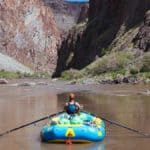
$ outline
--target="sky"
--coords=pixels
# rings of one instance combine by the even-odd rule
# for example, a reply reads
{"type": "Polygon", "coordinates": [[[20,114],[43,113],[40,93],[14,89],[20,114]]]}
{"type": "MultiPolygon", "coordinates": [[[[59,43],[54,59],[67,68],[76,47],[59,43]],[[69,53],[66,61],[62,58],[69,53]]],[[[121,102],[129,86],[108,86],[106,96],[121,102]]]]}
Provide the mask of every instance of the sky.
{"type": "Polygon", "coordinates": [[[63,1],[72,2],[79,2],[80,3],[89,2],[89,0],[65,0],[63,1]]]}

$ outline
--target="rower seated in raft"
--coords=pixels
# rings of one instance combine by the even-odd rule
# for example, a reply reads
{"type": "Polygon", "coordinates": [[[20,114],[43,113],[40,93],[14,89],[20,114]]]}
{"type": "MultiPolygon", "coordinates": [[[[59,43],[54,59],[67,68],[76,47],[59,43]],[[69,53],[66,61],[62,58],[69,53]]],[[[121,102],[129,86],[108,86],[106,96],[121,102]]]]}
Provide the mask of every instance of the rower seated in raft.
{"type": "Polygon", "coordinates": [[[79,103],[75,101],[75,94],[71,93],[69,95],[69,103],[68,101],[65,105],[65,110],[68,114],[72,115],[78,113],[80,111],[81,107],[79,103]]]}

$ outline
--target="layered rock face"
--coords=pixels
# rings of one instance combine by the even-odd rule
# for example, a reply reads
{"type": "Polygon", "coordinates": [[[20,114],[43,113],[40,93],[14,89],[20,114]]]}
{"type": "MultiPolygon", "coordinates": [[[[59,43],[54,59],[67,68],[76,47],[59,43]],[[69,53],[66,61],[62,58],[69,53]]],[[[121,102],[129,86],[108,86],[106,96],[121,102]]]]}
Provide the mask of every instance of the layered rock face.
{"type": "Polygon", "coordinates": [[[136,35],[138,30],[129,35],[130,37],[126,36],[124,40],[120,41],[121,37],[123,37],[128,31],[137,26],[139,26],[139,24],[143,22],[145,13],[150,7],[150,1],[148,0],[140,1],[142,0],[131,0],[133,1],[127,0],[91,0],[90,2],[89,15],[89,23],[82,37],[79,50],[77,50],[77,54],[75,54],[75,56],[74,60],[78,60],[82,62],[83,62],[80,66],[74,61],[73,67],[77,68],[81,68],[87,65],[93,61],[98,57],[102,56],[104,50],[110,48],[111,46],[111,49],[116,48],[116,50],[121,50],[126,49],[129,44],[132,40],[125,43],[124,44],[125,39],[133,39],[135,35],[136,35]],[[121,42],[123,44],[122,45],[118,47],[118,46],[121,42]],[[80,56],[79,54],[80,51],[80,56]]]}
{"type": "Polygon", "coordinates": [[[139,31],[135,38],[133,40],[134,43],[136,48],[138,48],[143,51],[145,52],[150,51],[150,11],[147,11],[147,12],[144,19],[144,24],[141,26],[139,31]]]}
{"type": "Polygon", "coordinates": [[[78,19],[77,23],[81,23],[86,21],[87,18],[88,20],[88,16],[89,4],[86,4],[82,6],[81,9],[78,19]]]}
{"type": "Polygon", "coordinates": [[[55,22],[53,14],[49,6],[45,5],[45,3],[41,0],[1,0],[0,3],[0,52],[8,55],[14,58],[23,64],[35,70],[43,70],[41,71],[49,70],[54,68],[56,64],[57,52],[56,50],[60,39],[60,35],[55,22]]]}
{"type": "MultiPolygon", "coordinates": [[[[149,30],[146,36],[144,31],[147,27],[147,25],[142,29],[142,33],[138,33],[142,23],[143,23],[145,14],[150,8],[150,1],[146,0],[140,1],[142,0],[90,0],[89,15],[89,20],[85,30],[80,32],[77,27],[76,34],[78,38],[72,34],[72,37],[68,37],[64,42],[60,49],[61,52],[58,53],[62,54],[63,52],[64,56],[62,57],[58,56],[58,64],[54,76],[59,76],[63,70],[71,68],[80,69],[84,68],[86,66],[97,59],[97,58],[102,56],[108,51],[115,51],[122,50],[131,49],[131,50],[135,48],[135,42],[132,41],[137,35],[137,40],[134,40],[138,43],[140,43],[144,40],[138,40],[141,39],[141,35],[145,37],[145,43],[149,43],[149,39],[147,42],[147,38],[149,38],[149,30]],[[74,46],[68,42],[70,44],[65,44],[64,45],[65,41],[69,41],[69,39],[75,43],[74,46]],[[71,53],[72,59],[67,63],[71,53]]],[[[141,44],[136,44],[138,50],[141,44]]],[[[147,51],[147,49],[143,51],[147,51]]]]}
{"type": "Polygon", "coordinates": [[[69,3],[62,0],[44,0],[44,1],[46,5],[51,7],[53,11],[55,18],[57,26],[61,32],[63,34],[70,30],[76,23],[78,19],[81,9],[81,7],[85,4],[75,3],[77,4],[71,3],[69,3]]]}

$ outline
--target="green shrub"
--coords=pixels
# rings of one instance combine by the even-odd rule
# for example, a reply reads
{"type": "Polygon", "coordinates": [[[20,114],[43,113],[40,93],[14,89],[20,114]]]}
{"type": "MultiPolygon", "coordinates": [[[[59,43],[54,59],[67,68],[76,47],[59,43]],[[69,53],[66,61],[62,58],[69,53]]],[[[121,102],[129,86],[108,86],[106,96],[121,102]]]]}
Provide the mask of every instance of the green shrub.
{"type": "Polygon", "coordinates": [[[74,70],[76,69],[72,69],[65,71],[61,74],[61,78],[65,79],[66,80],[78,79],[84,77],[84,73],[82,71],[74,70]]]}
{"type": "Polygon", "coordinates": [[[145,74],[145,78],[149,78],[150,80],[150,72],[146,72],[145,74]]]}
{"type": "Polygon", "coordinates": [[[119,69],[121,70],[111,72],[112,79],[115,79],[119,77],[117,76],[122,76],[123,75],[124,76],[126,72],[126,70],[124,69],[119,69]]]}
{"type": "Polygon", "coordinates": [[[32,74],[28,73],[24,73],[23,75],[24,77],[28,77],[41,78],[50,77],[50,74],[47,72],[35,72],[32,74]]]}
{"type": "Polygon", "coordinates": [[[73,79],[73,75],[68,71],[64,71],[63,73],[62,71],[61,78],[62,78],[66,80],[70,80],[73,79]]]}
{"type": "Polygon", "coordinates": [[[106,55],[96,61],[84,69],[84,71],[87,73],[85,74],[97,75],[108,72],[115,71],[123,70],[133,59],[133,54],[128,52],[116,52],[112,53],[108,54],[110,55],[106,55]]]}
{"type": "Polygon", "coordinates": [[[18,74],[15,72],[11,72],[3,70],[1,70],[0,73],[0,78],[18,78],[18,74]]]}
{"type": "Polygon", "coordinates": [[[150,72],[143,72],[145,73],[140,73],[140,77],[144,78],[145,79],[150,79],[150,72]]]}
{"type": "Polygon", "coordinates": [[[139,69],[135,67],[132,67],[130,70],[130,74],[133,75],[138,74],[139,73],[139,69]]]}
{"type": "Polygon", "coordinates": [[[0,78],[34,78],[32,77],[36,78],[49,77],[51,76],[46,72],[36,72],[32,74],[30,73],[22,73],[18,71],[17,72],[13,72],[2,70],[0,72],[0,78]]]}
{"type": "Polygon", "coordinates": [[[104,56],[106,54],[110,51],[108,48],[102,48],[100,52],[100,56],[104,56]]]}
{"type": "Polygon", "coordinates": [[[150,52],[147,53],[146,52],[143,58],[143,64],[141,68],[140,72],[149,72],[150,70],[150,52]]]}

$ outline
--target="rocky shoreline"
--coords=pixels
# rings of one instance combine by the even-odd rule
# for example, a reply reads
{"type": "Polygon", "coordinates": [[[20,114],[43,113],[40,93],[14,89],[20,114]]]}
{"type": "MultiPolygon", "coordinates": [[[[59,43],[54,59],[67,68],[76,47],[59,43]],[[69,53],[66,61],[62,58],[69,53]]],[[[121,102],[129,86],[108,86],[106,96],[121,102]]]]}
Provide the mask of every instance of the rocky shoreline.
{"type": "MultiPolygon", "coordinates": [[[[103,85],[105,84],[110,85],[115,84],[113,85],[118,84],[142,84],[140,83],[146,84],[150,84],[150,80],[149,78],[143,79],[144,78],[130,77],[120,77],[119,79],[119,77],[115,79],[100,79],[96,77],[94,78],[85,78],[69,80],[66,80],[58,78],[59,79],[55,78],[56,79],[46,78],[49,79],[54,82],[57,81],[61,81],[65,83],[66,84],[72,84],[70,85],[77,84],[81,84],[85,85],[94,84],[103,84],[103,85]]],[[[26,78],[27,81],[25,82],[19,83],[15,83],[11,85],[13,86],[27,86],[44,85],[48,85],[48,82],[30,82],[31,78],[26,78]]],[[[9,80],[13,80],[12,79],[0,78],[0,82],[1,86],[3,83],[3,85],[5,84],[9,84],[9,80]]],[[[43,79],[41,78],[34,78],[38,80],[43,79]]]]}
{"type": "Polygon", "coordinates": [[[136,77],[125,77],[113,79],[102,79],[95,77],[97,78],[89,78],[75,79],[68,81],[68,84],[105,84],[110,85],[115,84],[113,85],[118,84],[142,84],[140,83],[146,84],[150,84],[150,79],[148,78],[145,79],[136,77]]]}

